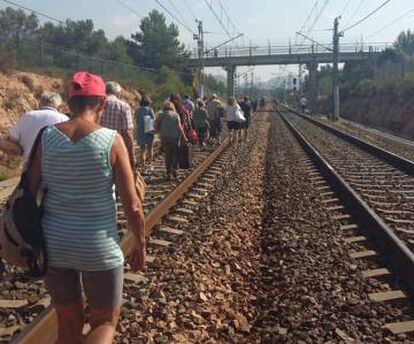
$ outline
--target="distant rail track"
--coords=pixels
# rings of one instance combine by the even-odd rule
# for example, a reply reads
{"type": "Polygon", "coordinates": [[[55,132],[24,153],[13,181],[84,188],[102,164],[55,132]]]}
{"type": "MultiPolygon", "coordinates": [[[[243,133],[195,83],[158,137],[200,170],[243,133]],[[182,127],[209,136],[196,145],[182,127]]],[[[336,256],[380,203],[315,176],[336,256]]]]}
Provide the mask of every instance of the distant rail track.
{"type": "MultiPolygon", "coordinates": [[[[367,279],[374,279],[378,280],[391,279],[389,283],[377,283],[378,289],[368,294],[371,301],[384,303],[397,301],[405,303],[403,307],[409,308],[410,299],[414,294],[414,162],[413,162],[319,121],[286,108],[279,108],[277,112],[310,158],[307,167],[311,181],[320,192],[322,200],[333,221],[339,224],[338,230],[346,233],[345,244],[350,246],[350,256],[363,266],[362,276],[367,279]]],[[[395,334],[414,332],[414,320],[403,317],[383,326],[395,334]]]]}

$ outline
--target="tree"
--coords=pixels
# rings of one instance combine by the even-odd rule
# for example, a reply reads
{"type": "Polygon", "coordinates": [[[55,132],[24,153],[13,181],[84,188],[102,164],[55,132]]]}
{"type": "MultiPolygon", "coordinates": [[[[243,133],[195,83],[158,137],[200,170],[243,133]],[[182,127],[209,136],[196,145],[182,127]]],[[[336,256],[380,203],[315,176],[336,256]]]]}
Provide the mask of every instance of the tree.
{"type": "Polygon", "coordinates": [[[16,10],[10,7],[5,8],[7,9],[0,10],[0,39],[3,41],[8,41],[16,38],[18,34],[20,39],[31,39],[35,37],[38,29],[39,23],[37,16],[33,13],[26,15],[24,11],[20,10],[16,10]]]}
{"type": "Polygon", "coordinates": [[[136,64],[145,67],[159,69],[164,66],[177,70],[181,70],[184,61],[185,55],[184,45],[178,40],[179,32],[178,27],[173,24],[167,26],[165,16],[157,10],[153,10],[141,22],[140,27],[141,31],[131,35],[132,40],[129,41],[129,51],[136,64]]]}
{"type": "Polygon", "coordinates": [[[94,31],[94,25],[92,20],[88,19],[89,20],[81,20],[77,21],[67,20],[65,26],[61,25],[57,26],[49,22],[44,25],[39,31],[43,40],[56,46],[65,48],[69,50],[74,50],[88,54],[101,56],[108,49],[108,41],[103,30],[94,31]]]}
{"type": "Polygon", "coordinates": [[[408,31],[401,32],[397,38],[396,43],[395,41],[394,46],[402,51],[406,54],[410,56],[414,54],[414,33],[411,32],[411,30],[406,30],[408,31]]]}
{"type": "Polygon", "coordinates": [[[115,40],[109,43],[109,45],[108,49],[103,57],[107,59],[113,60],[128,64],[133,64],[133,60],[129,54],[128,53],[128,42],[124,37],[120,36],[118,36],[115,40]]]}

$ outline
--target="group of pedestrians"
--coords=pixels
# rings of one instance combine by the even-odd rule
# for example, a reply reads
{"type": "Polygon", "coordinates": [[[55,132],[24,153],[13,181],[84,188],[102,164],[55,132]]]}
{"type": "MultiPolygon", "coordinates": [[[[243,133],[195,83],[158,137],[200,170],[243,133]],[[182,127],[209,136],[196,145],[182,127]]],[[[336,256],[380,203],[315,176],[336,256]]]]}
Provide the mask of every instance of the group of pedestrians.
{"type": "Polygon", "coordinates": [[[130,256],[129,262],[132,272],[144,269],[146,252],[145,221],[142,203],[142,190],[137,190],[137,185],[141,185],[139,173],[134,173],[133,124],[130,106],[119,98],[122,88],[115,82],[105,83],[101,77],[84,72],[74,74],[68,88],[68,103],[70,117],[59,112],[63,102],[58,93],[44,92],[40,99],[40,109],[24,114],[10,132],[9,138],[0,139],[0,149],[9,154],[20,154],[26,159],[25,167],[28,171],[29,191],[35,200],[42,196],[43,212],[41,222],[48,262],[45,283],[57,315],[58,327],[58,344],[96,343],[112,343],[122,303],[124,258],[117,229],[116,194],[122,202],[129,229],[135,235],[135,246],[130,256]],[[85,321],[84,294],[88,304],[88,320],[91,330],[85,339],[82,335],[85,321]]]}
{"type": "Polygon", "coordinates": [[[250,126],[252,113],[254,109],[254,104],[248,97],[244,97],[243,100],[239,101],[234,97],[229,97],[225,111],[226,118],[230,136],[231,143],[241,142],[245,142],[247,139],[248,130],[250,126]]]}
{"type": "Polygon", "coordinates": [[[229,98],[227,107],[223,105],[215,93],[207,100],[198,99],[194,102],[187,96],[182,100],[179,94],[172,94],[164,104],[161,112],[155,114],[150,96],[144,95],[135,116],[136,122],[135,136],[132,111],[130,105],[121,99],[122,87],[116,82],[105,83],[101,77],[85,72],[79,72],[74,75],[68,86],[68,104],[70,116],[59,112],[64,102],[58,93],[44,92],[40,98],[40,109],[24,114],[11,130],[9,137],[0,139],[0,149],[8,154],[20,155],[30,162],[27,167],[30,179],[30,191],[35,198],[43,194],[43,212],[42,223],[48,260],[48,266],[45,281],[57,314],[59,343],[112,343],[122,301],[124,257],[120,247],[117,229],[116,196],[121,200],[129,228],[134,234],[137,242],[128,263],[133,271],[143,270],[145,263],[145,227],[141,193],[136,187],[143,185],[139,171],[149,174],[153,169],[153,146],[155,133],[159,134],[166,165],[166,179],[177,178],[177,158],[179,144],[186,144],[197,136],[202,147],[219,142],[222,130],[221,119],[225,117],[232,135],[246,137],[250,122],[252,107],[250,100],[246,98],[238,104],[235,98],[229,98]],[[87,339],[82,337],[85,315],[82,294],[85,294],[89,306],[88,319],[91,329],[87,339]],[[140,148],[139,162],[135,163],[134,148],[134,135],[140,148]]]}

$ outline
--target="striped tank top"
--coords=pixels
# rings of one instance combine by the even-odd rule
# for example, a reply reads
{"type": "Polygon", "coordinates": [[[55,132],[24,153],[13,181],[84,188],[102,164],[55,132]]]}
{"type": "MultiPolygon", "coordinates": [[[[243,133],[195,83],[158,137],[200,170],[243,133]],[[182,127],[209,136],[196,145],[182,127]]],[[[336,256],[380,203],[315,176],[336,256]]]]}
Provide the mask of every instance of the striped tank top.
{"type": "Polygon", "coordinates": [[[42,168],[43,183],[46,191],[44,203],[45,210],[43,218],[43,227],[46,243],[47,252],[50,266],[76,269],[82,271],[101,271],[115,268],[123,264],[123,255],[119,245],[119,236],[117,231],[116,214],[116,207],[113,189],[113,173],[110,161],[110,151],[117,132],[103,127],[75,142],[54,126],[50,126],[45,131],[42,138],[43,155],[42,168]]]}

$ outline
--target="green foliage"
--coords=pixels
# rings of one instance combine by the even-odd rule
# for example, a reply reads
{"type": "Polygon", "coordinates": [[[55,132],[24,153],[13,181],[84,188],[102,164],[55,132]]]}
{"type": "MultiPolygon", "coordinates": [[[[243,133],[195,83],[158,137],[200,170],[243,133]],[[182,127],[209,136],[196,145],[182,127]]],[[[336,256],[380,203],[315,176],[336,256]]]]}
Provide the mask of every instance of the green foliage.
{"type": "Polygon", "coordinates": [[[183,95],[191,93],[191,87],[185,86],[181,79],[177,75],[176,73],[166,66],[162,66],[156,78],[156,82],[160,85],[158,92],[159,97],[164,100],[169,97],[172,92],[178,92],[183,95]]]}
{"type": "Polygon", "coordinates": [[[8,7],[0,11],[0,40],[4,41],[9,40],[16,39],[18,34],[20,39],[33,38],[36,34],[39,23],[37,16],[33,13],[27,16],[23,10],[15,10],[10,7],[8,7]]]}
{"type": "Polygon", "coordinates": [[[357,96],[364,97],[369,97],[375,94],[376,90],[376,86],[374,81],[370,79],[366,78],[361,80],[360,80],[356,86],[355,92],[357,96]]]}
{"type": "Polygon", "coordinates": [[[401,32],[397,38],[396,42],[394,44],[395,48],[399,49],[408,55],[413,55],[414,53],[414,33],[411,32],[411,30],[408,30],[404,32],[401,32]]]}
{"type": "Polygon", "coordinates": [[[206,75],[205,76],[205,83],[207,90],[211,93],[215,93],[222,96],[226,95],[226,86],[222,81],[218,81],[214,76],[208,74],[206,75]]]}
{"type": "Polygon", "coordinates": [[[130,53],[136,63],[145,67],[159,69],[164,66],[175,69],[182,70],[182,65],[184,61],[185,55],[184,45],[178,40],[179,32],[178,28],[174,23],[167,26],[165,16],[157,10],[153,10],[141,22],[140,27],[141,31],[131,35],[132,41],[129,42],[130,53]]]}
{"type": "Polygon", "coordinates": [[[183,64],[186,54],[184,47],[178,39],[179,33],[178,29],[174,24],[167,26],[165,18],[160,12],[152,11],[141,23],[141,31],[133,35],[131,40],[120,36],[111,41],[107,39],[104,31],[95,29],[93,21],[89,19],[73,21],[68,19],[64,25],[56,25],[50,22],[46,22],[40,27],[38,17],[34,14],[26,15],[24,11],[8,8],[0,10],[0,68],[5,69],[18,68],[67,77],[71,73],[76,70],[83,69],[94,73],[101,74],[106,78],[116,79],[120,82],[139,89],[143,93],[151,93],[155,99],[157,95],[163,100],[172,92],[191,94],[192,74],[190,70],[183,68],[183,64]],[[149,73],[136,68],[134,64],[140,67],[155,68],[159,71],[149,73]]]}

